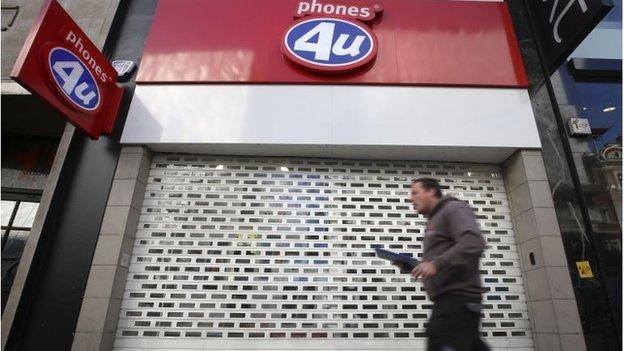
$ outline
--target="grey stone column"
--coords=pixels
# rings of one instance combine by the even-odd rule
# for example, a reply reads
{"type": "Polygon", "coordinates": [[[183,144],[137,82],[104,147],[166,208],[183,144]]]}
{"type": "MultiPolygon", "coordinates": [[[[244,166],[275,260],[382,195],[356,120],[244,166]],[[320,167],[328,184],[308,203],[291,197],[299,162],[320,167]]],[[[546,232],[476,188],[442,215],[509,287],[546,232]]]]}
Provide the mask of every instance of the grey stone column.
{"type": "Polygon", "coordinates": [[[108,200],[82,304],[72,347],[73,351],[95,350],[103,351],[112,349],[131,256],[151,162],[151,152],[144,146],[124,146],[121,152],[108,200]]]}
{"type": "Polygon", "coordinates": [[[538,351],[586,351],[586,346],[559,227],[542,157],[541,150],[519,150],[503,163],[504,178],[511,209],[512,219],[520,257],[520,261],[534,341],[538,351]]]}

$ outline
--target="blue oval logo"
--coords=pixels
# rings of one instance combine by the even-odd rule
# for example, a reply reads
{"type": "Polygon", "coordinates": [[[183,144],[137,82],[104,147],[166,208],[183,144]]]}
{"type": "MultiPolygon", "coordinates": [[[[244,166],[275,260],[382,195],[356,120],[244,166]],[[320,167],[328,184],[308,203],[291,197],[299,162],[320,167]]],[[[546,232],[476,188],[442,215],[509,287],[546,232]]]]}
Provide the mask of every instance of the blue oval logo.
{"type": "Polygon", "coordinates": [[[50,50],[48,57],[49,70],[55,83],[66,99],[79,109],[90,112],[99,108],[101,97],[98,85],[92,74],[80,58],[70,51],[62,47],[55,47],[50,50]]]}
{"type": "Polygon", "coordinates": [[[367,63],[377,54],[377,42],[372,30],[365,25],[357,22],[344,19],[332,18],[312,18],[298,21],[285,32],[282,51],[292,61],[305,67],[323,71],[333,71],[350,70],[361,66],[367,63]]]}

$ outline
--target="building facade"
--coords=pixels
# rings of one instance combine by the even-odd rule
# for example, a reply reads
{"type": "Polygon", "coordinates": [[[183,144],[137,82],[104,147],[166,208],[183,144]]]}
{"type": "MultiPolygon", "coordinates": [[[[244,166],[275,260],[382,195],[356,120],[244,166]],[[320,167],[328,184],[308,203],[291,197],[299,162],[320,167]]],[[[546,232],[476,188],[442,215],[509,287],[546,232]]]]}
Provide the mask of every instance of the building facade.
{"type": "MultiPolygon", "coordinates": [[[[614,6],[589,34],[562,63],[550,69],[540,43],[549,33],[540,32],[535,22],[535,10],[522,1],[510,1],[509,5],[514,19],[528,74],[532,83],[529,89],[542,143],[542,150],[568,263],[587,344],[589,349],[616,349],[621,347],[621,225],[619,221],[621,201],[616,180],[618,170],[608,170],[618,161],[609,161],[601,155],[601,150],[611,144],[616,152],[611,158],[617,157],[617,145],[621,131],[621,115],[613,112],[621,109],[621,2],[613,1],[614,6]],[[584,135],[576,134],[571,127],[577,118],[585,119],[593,131],[584,135]],[[580,279],[576,265],[580,260],[589,262],[594,278],[580,279]]],[[[544,3],[545,10],[549,10],[550,4],[544,3]]]]}
{"type": "MultiPolygon", "coordinates": [[[[164,1],[61,3],[110,58],[134,61],[140,67],[124,82],[124,98],[113,133],[91,141],[69,125],[50,142],[19,135],[8,138],[3,165],[3,242],[29,230],[21,256],[9,255],[12,286],[3,299],[3,349],[135,350],[140,349],[308,349],[409,350],[425,348],[424,330],[430,306],[421,284],[374,255],[375,246],[419,256],[426,218],[414,212],[408,200],[411,179],[426,176],[438,178],[446,192],[472,205],[488,245],[481,262],[485,292],[481,334],[494,350],[608,350],[620,347],[621,290],[616,287],[621,261],[621,134],[598,144],[594,136],[612,135],[611,129],[584,139],[570,138],[562,130],[564,105],[575,106],[565,82],[581,54],[575,56],[552,76],[545,74],[535,49],[537,41],[523,1],[397,1],[364,5],[346,0],[337,5],[315,1],[164,1]],[[5,183],[16,189],[24,163],[42,175],[20,187],[38,186],[39,205],[27,226],[17,220],[30,202],[6,194],[5,183]],[[9,153],[34,144],[38,146],[39,158],[9,153]],[[588,262],[593,276],[583,278],[576,262],[588,262]]],[[[3,78],[7,75],[39,6],[17,4],[1,38],[16,52],[3,61],[3,78]]],[[[17,116],[26,109],[18,101],[38,101],[14,84],[3,82],[3,109],[17,116]]],[[[26,132],[58,123],[48,112],[26,132]]],[[[610,70],[609,85],[622,78],[610,70]]],[[[580,109],[564,118],[580,117],[580,109]]]]}

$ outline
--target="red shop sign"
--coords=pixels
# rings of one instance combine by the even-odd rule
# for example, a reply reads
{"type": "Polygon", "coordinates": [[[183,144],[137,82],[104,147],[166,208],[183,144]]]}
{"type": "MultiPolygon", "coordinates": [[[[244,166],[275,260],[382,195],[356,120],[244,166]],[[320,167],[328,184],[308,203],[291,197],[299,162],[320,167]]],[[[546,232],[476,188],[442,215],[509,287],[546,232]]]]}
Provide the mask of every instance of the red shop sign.
{"type": "Polygon", "coordinates": [[[507,4],[501,1],[374,0],[216,0],[159,0],[158,5],[146,43],[136,82],[145,84],[178,83],[299,84],[499,87],[525,88],[528,82],[507,4]]]}
{"type": "Polygon", "coordinates": [[[47,101],[73,124],[91,138],[96,139],[102,134],[110,134],[113,128],[123,91],[116,83],[117,73],[105,57],[73,20],[55,0],[46,0],[31,30],[21,51],[11,74],[12,78],[32,93],[47,101]]]}

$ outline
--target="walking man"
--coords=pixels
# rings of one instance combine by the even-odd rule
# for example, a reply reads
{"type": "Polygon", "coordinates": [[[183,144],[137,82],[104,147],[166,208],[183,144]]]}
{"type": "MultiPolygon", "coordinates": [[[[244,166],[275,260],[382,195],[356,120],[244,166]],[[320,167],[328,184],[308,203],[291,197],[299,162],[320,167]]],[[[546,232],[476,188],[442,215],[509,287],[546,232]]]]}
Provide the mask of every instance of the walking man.
{"type": "Polygon", "coordinates": [[[426,332],[428,339],[427,351],[485,351],[489,349],[479,334],[482,290],[479,269],[479,262],[485,243],[471,207],[456,198],[443,196],[438,181],[431,178],[420,178],[413,181],[411,187],[411,200],[418,212],[428,217],[423,246],[423,261],[410,272],[415,277],[422,277],[425,290],[434,304],[426,332]]]}

